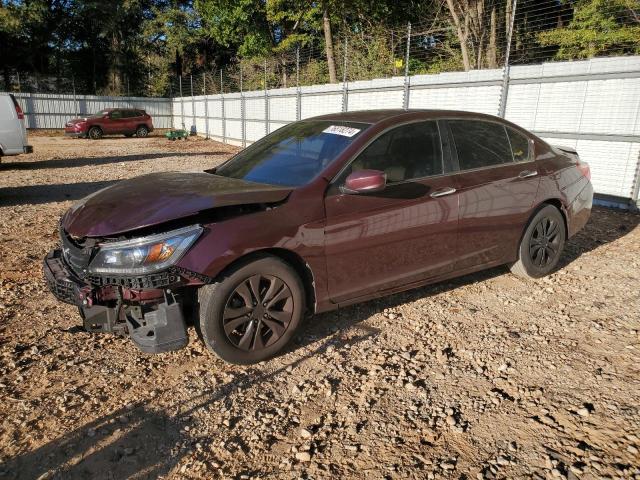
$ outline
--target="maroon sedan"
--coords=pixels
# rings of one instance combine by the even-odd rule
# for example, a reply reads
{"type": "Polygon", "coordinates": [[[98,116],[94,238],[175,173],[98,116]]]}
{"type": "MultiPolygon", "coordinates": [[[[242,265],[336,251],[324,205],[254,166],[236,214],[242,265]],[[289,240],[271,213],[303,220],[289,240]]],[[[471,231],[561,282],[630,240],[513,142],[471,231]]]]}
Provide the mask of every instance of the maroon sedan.
{"type": "Polygon", "coordinates": [[[65,126],[65,135],[77,137],[88,138],[95,140],[102,138],[103,135],[111,135],[120,134],[129,137],[135,135],[141,138],[146,136],[153,131],[153,124],[151,116],[144,111],[139,109],[112,108],[103,110],[93,115],[68,121],[65,126]]]}
{"type": "Polygon", "coordinates": [[[64,215],[60,225],[61,249],[52,250],[45,259],[44,271],[52,292],[62,301],[79,306],[87,331],[126,334],[145,352],[163,352],[187,345],[187,325],[193,323],[207,347],[229,363],[254,363],[270,357],[285,346],[307,313],[316,313],[507,263],[515,274],[538,279],[556,268],[566,240],[583,227],[590,216],[593,193],[588,165],[580,161],[575,150],[554,147],[520,127],[496,117],[463,112],[383,110],[327,115],[289,124],[250,146],[216,169],[198,173],[156,173],[124,181],[85,197],[64,215]]]}

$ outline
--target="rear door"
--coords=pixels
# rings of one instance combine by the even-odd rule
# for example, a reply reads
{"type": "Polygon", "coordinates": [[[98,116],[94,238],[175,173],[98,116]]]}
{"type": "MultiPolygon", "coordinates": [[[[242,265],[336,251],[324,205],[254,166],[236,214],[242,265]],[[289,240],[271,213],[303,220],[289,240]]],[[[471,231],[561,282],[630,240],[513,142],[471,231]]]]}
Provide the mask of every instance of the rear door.
{"type": "Polygon", "coordinates": [[[8,95],[0,95],[0,145],[4,154],[9,155],[23,153],[26,142],[26,134],[24,124],[24,120],[19,118],[17,106],[17,101],[13,95],[8,95]]]}
{"type": "Polygon", "coordinates": [[[330,295],[333,301],[340,302],[358,298],[450,272],[453,267],[457,227],[458,200],[452,185],[453,179],[446,171],[438,124],[434,121],[421,121],[399,126],[381,135],[360,153],[344,170],[330,188],[325,199],[326,215],[325,242],[330,295]],[[387,186],[382,192],[363,194],[347,194],[341,192],[340,187],[351,172],[362,169],[383,170],[387,175],[387,186]]]}
{"type": "Polygon", "coordinates": [[[125,116],[125,110],[112,110],[109,115],[109,119],[105,123],[104,132],[108,134],[118,134],[127,133],[127,123],[128,119],[125,116]]]}
{"type": "Polygon", "coordinates": [[[144,122],[140,114],[140,110],[125,110],[125,117],[127,121],[126,124],[126,132],[122,133],[130,134],[134,134],[138,125],[144,122]]]}
{"type": "Polygon", "coordinates": [[[461,119],[451,119],[446,122],[453,146],[454,160],[460,172],[456,176],[456,185],[459,195],[459,209],[458,259],[455,266],[455,270],[464,270],[471,267],[508,262],[514,259],[521,234],[533,207],[539,183],[539,177],[536,163],[533,159],[532,142],[524,135],[499,122],[461,119]]]}

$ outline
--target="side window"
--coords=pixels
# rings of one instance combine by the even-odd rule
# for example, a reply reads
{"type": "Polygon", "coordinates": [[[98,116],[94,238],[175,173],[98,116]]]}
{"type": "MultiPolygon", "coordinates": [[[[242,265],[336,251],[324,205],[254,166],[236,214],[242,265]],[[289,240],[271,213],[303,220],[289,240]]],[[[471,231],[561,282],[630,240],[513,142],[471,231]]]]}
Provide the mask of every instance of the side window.
{"type": "Polygon", "coordinates": [[[530,159],[529,144],[529,139],[521,134],[507,127],[507,133],[510,143],[512,153],[513,157],[516,162],[526,161],[530,159]]]}
{"type": "Polygon", "coordinates": [[[123,118],[123,112],[120,110],[115,110],[111,112],[110,117],[111,119],[116,120],[123,118]]]}
{"type": "Polygon", "coordinates": [[[387,175],[387,183],[392,183],[441,174],[443,173],[443,160],[438,127],[436,121],[427,121],[400,126],[382,135],[364,150],[351,164],[346,175],[356,170],[369,169],[384,171],[387,175]]]}
{"type": "Polygon", "coordinates": [[[511,150],[504,125],[496,123],[472,120],[449,120],[448,123],[454,138],[455,145],[461,170],[468,170],[513,162],[511,150]]]}

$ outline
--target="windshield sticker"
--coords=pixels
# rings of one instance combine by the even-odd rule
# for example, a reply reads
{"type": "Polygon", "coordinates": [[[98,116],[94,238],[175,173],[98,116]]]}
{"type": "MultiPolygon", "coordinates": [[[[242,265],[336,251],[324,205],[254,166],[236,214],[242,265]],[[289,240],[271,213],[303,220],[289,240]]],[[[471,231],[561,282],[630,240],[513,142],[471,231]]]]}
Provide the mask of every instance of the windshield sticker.
{"type": "Polygon", "coordinates": [[[327,133],[339,135],[348,137],[352,137],[359,133],[360,129],[344,126],[332,125],[323,130],[323,133],[327,133]]]}

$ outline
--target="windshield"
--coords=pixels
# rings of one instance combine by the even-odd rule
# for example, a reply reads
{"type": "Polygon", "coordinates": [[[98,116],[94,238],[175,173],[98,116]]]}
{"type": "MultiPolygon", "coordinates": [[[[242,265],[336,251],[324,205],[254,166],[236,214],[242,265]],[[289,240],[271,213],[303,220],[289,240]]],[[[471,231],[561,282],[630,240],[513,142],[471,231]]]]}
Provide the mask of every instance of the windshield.
{"type": "Polygon", "coordinates": [[[96,113],[90,116],[93,117],[102,117],[108,114],[109,114],[109,110],[103,110],[101,111],[96,113]]]}
{"type": "Polygon", "coordinates": [[[285,126],[260,140],[241,152],[216,170],[215,174],[227,177],[242,179],[253,182],[287,186],[301,186],[312,180],[367,128],[369,124],[323,120],[319,121],[312,120],[293,123],[285,126]]]}

